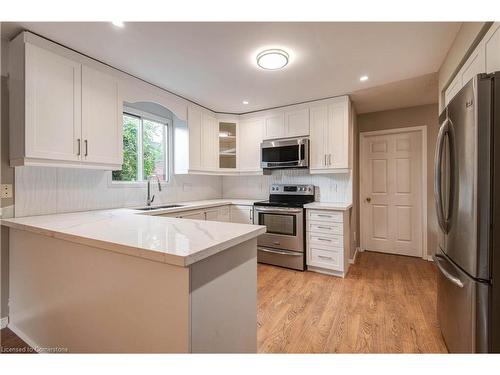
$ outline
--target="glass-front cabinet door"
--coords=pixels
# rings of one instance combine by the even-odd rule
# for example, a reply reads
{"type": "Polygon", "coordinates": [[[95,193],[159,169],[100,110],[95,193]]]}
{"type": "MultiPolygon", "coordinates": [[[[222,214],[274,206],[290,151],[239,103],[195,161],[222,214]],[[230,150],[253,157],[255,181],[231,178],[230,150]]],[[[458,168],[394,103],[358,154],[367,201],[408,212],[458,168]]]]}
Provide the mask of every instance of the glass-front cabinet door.
{"type": "Polygon", "coordinates": [[[219,122],[219,168],[228,169],[236,169],[236,140],[237,124],[234,122],[219,122]]]}

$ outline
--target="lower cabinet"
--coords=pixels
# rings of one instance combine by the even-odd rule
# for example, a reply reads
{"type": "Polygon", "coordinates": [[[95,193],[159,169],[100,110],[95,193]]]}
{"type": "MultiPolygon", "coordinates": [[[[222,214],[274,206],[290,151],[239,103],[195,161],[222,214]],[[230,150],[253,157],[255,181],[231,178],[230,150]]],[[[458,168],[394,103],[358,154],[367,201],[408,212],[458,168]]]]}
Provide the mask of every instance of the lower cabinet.
{"type": "Polygon", "coordinates": [[[231,218],[231,222],[235,223],[252,224],[253,224],[253,206],[235,205],[231,205],[231,212],[230,214],[231,218]]]}
{"type": "Polygon", "coordinates": [[[253,223],[253,206],[235,205],[227,205],[212,207],[205,209],[201,209],[181,211],[173,213],[163,214],[158,216],[181,218],[197,220],[201,220],[225,222],[229,222],[251,224],[253,223]]]}
{"type": "Polygon", "coordinates": [[[308,270],[344,277],[347,273],[349,266],[349,257],[350,251],[349,236],[349,211],[319,210],[307,209],[306,220],[306,232],[307,252],[306,261],[308,270]]]}

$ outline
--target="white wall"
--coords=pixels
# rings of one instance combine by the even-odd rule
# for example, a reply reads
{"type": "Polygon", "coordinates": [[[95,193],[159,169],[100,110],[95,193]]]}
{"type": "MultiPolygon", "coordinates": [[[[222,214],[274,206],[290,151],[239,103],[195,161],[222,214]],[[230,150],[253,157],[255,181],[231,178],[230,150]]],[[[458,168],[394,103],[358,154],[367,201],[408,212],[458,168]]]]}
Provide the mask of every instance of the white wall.
{"type": "Polygon", "coordinates": [[[222,194],[223,198],[247,198],[251,199],[258,198],[267,199],[269,195],[269,186],[276,183],[281,184],[287,183],[294,184],[311,184],[316,186],[316,200],[332,202],[352,202],[352,179],[350,173],[345,174],[312,175],[306,170],[292,169],[274,171],[272,175],[264,176],[226,176],[222,177],[222,194]]]}
{"type": "MultiPolygon", "coordinates": [[[[112,185],[109,171],[46,167],[16,167],[15,174],[16,195],[15,200],[15,217],[24,216],[121,207],[143,206],[146,202],[146,187],[127,187],[112,185]]],[[[156,196],[154,204],[158,204],[183,201],[209,199],[216,199],[222,197],[222,184],[221,177],[215,176],[177,175],[172,177],[171,181],[158,193],[156,185],[152,184],[153,192],[156,196]]]]}

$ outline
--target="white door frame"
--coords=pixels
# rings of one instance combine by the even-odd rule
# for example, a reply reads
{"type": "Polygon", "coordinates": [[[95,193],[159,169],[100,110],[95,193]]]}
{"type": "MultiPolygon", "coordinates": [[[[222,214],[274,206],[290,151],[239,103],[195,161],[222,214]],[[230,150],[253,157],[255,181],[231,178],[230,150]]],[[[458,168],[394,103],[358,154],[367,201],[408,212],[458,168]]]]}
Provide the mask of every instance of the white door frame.
{"type": "Polygon", "coordinates": [[[359,164],[360,169],[359,182],[359,194],[360,216],[360,247],[362,251],[366,250],[366,235],[363,223],[366,212],[364,203],[365,192],[364,190],[363,177],[366,173],[365,166],[362,162],[364,159],[364,140],[367,136],[386,135],[398,133],[420,132],[421,136],[422,152],[422,215],[422,258],[428,260],[429,260],[427,239],[428,235],[427,220],[427,136],[427,125],[421,125],[423,126],[405,127],[376,131],[360,132],[359,139],[359,164]]]}

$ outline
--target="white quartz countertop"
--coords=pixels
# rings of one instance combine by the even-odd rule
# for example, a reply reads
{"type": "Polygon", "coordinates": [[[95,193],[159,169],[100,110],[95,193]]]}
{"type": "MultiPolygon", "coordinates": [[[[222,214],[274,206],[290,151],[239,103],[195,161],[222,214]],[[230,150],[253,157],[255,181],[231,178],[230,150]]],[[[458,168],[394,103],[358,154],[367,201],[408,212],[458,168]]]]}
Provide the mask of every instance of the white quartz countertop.
{"type": "MultiPolygon", "coordinates": [[[[3,219],[1,224],[11,228],[29,231],[73,242],[179,266],[187,266],[264,233],[266,227],[256,225],[174,218],[153,216],[145,212],[132,209],[114,209],[108,210],[92,211],[3,219]]],[[[197,209],[228,204],[252,205],[254,200],[225,199],[205,201],[176,203],[186,206],[173,209],[162,210],[162,213],[190,209],[197,209]]]]}
{"type": "Polygon", "coordinates": [[[313,202],[304,205],[304,208],[309,209],[313,209],[334,210],[340,210],[344,211],[349,209],[353,206],[352,205],[351,203],[339,202],[313,202]]]}
{"type": "Polygon", "coordinates": [[[171,203],[171,204],[176,205],[180,205],[180,207],[165,208],[161,209],[157,209],[149,211],[144,211],[143,214],[150,215],[159,215],[171,213],[202,209],[206,208],[217,207],[227,205],[232,205],[253,206],[254,202],[262,201],[262,199],[257,199],[253,200],[247,199],[215,199],[211,200],[192,201],[171,203]]]}

